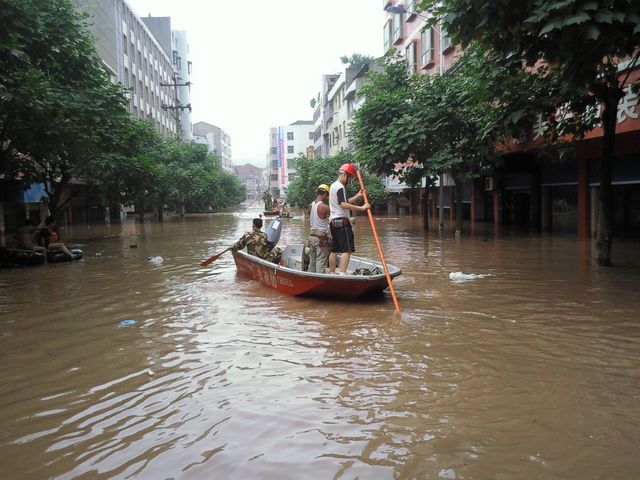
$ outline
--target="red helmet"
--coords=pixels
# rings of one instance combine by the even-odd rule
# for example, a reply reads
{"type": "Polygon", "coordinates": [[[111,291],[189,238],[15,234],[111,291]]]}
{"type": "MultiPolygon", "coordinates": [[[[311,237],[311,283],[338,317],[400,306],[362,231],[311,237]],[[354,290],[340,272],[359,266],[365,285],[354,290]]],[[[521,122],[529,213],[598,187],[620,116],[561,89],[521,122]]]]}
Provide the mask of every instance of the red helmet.
{"type": "Polygon", "coordinates": [[[344,172],[350,174],[348,175],[354,176],[356,175],[356,171],[353,165],[349,163],[344,163],[340,168],[340,172],[344,172]]]}

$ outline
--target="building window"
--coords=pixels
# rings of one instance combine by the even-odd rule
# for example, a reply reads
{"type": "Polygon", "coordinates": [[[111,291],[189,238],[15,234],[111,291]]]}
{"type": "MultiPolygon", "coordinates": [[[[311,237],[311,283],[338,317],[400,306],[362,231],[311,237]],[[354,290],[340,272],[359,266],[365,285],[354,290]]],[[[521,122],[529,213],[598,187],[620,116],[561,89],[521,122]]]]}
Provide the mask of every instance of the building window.
{"type": "Polygon", "coordinates": [[[278,179],[278,174],[271,174],[271,180],[273,181],[277,181],[278,179]]]}
{"type": "Polygon", "coordinates": [[[434,29],[430,27],[425,29],[421,33],[421,62],[423,67],[428,67],[434,65],[434,29]]]}
{"type": "Polygon", "coordinates": [[[287,159],[287,165],[288,169],[295,169],[296,167],[296,159],[287,159]]]}
{"type": "Polygon", "coordinates": [[[273,166],[271,167],[277,169],[278,167],[278,160],[273,160],[271,165],[273,166]]]}
{"type": "Polygon", "coordinates": [[[293,154],[294,152],[294,147],[292,146],[287,146],[287,153],[289,154],[293,154]]]}
{"type": "Polygon", "coordinates": [[[451,48],[452,46],[452,42],[451,38],[444,28],[441,27],[442,45],[442,51],[445,52],[451,48]]]}
{"type": "Polygon", "coordinates": [[[393,16],[392,23],[392,42],[395,44],[399,42],[403,39],[403,22],[404,14],[398,14],[393,16]]]}
{"type": "Polygon", "coordinates": [[[309,140],[314,140],[314,134],[313,132],[309,132],[308,136],[309,138],[309,140]]]}
{"type": "Polygon", "coordinates": [[[409,20],[413,18],[417,12],[416,11],[416,0],[408,0],[406,5],[406,9],[408,13],[408,17],[407,21],[411,21],[409,20]]]}
{"type": "Polygon", "coordinates": [[[294,140],[294,136],[293,132],[287,132],[287,140],[290,141],[294,140]]]}
{"type": "Polygon", "coordinates": [[[385,24],[383,28],[384,47],[383,52],[387,53],[386,52],[391,49],[392,45],[391,40],[392,22],[390,18],[385,24]]]}
{"type": "Polygon", "coordinates": [[[410,75],[414,74],[416,72],[417,62],[417,55],[415,42],[411,41],[405,50],[405,56],[407,64],[407,68],[410,75]]]}
{"type": "Polygon", "coordinates": [[[271,147],[271,151],[270,149],[272,155],[276,155],[277,153],[277,147],[271,147]]]}

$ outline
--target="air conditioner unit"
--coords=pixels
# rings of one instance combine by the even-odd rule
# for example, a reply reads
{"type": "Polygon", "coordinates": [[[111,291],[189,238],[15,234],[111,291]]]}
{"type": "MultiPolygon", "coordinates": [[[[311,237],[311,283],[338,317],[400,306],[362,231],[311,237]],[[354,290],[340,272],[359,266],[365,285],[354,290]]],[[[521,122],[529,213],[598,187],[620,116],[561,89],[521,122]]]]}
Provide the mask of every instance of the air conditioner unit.
{"type": "Polygon", "coordinates": [[[490,191],[494,190],[494,178],[492,177],[485,177],[485,191],[490,191]]]}

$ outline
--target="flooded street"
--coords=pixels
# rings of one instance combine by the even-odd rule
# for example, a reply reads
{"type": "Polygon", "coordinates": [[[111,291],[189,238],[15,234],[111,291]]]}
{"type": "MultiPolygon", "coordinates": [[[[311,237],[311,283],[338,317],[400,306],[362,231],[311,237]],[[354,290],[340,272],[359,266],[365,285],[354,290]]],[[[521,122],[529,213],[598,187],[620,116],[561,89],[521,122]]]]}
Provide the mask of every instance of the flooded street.
{"type": "MultiPolygon", "coordinates": [[[[461,239],[423,235],[421,219],[407,217],[381,218],[376,221],[388,261],[402,268],[404,274],[394,282],[403,314],[395,317],[391,297],[351,303],[287,297],[237,275],[230,252],[205,269],[198,262],[226,248],[244,233],[259,210],[256,204],[247,211],[172,219],[164,223],[112,225],[77,229],[66,234],[85,250],[84,261],[0,271],[0,477],[10,479],[78,478],[211,479],[347,479],[632,479],[640,477],[640,256],[637,242],[614,242],[614,269],[596,270],[589,265],[589,248],[569,238],[534,235],[478,235],[461,239]],[[464,282],[451,281],[450,272],[488,276],[464,282]],[[121,320],[135,320],[135,326],[120,327],[121,320]],[[147,260],[162,255],[162,263],[147,260]]],[[[378,256],[366,217],[359,217],[355,228],[357,255],[378,256]]],[[[280,245],[300,239],[309,228],[301,216],[286,221],[280,245]]]]}

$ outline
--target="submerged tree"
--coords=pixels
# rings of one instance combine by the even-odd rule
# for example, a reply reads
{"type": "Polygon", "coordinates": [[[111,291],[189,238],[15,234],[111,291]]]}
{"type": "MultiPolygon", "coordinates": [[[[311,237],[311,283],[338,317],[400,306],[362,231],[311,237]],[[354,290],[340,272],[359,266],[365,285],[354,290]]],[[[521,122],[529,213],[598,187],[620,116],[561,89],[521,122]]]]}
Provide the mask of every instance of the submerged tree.
{"type": "Polygon", "coordinates": [[[370,74],[368,83],[361,89],[366,101],[356,113],[351,132],[355,142],[358,157],[370,170],[379,174],[396,175],[411,185],[417,185],[423,177],[432,178],[449,171],[456,182],[457,211],[456,216],[456,234],[462,230],[462,204],[463,182],[478,175],[491,172],[501,157],[501,145],[533,125],[537,113],[549,110],[555,88],[550,78],[534,77],[495,52],[480,48],[470,48],[450,71],[443,75],[411,75],[401,57],[391,57],[386,60],[383,72],[370,74]]]}
{"type": "MultiPolygon", "coordinates": [[[[603,131],[602,152],[600,162],[600,179],[597,242],[597,263],[602,266],[611,266],[612,224],[612,175],[618,105],[621,99],[630,91],[629,74],[638,63],[640,52],[640,2],[633,0],[528,0],[423,0],[419,5],[431,13],[435,22],[440,22],[451,36],[464,47],[476,42],[486,45],[508,57],[516,59],[531,69],[543,68],[561,77],[564,95],[573,99],[571,106],[578,116],[594,105],[602,105],[601,119],[603,131]]],[[[587,128],[593,127],[592,119],[587,118],[587,128]]]]}
{"type": "Polygon", "coordinates": [[[70,0],[52,2],[43,0],[1,0],[0,5],[0,160],[4,161],[9,178],[20,178],[26,186],[35,183],[43,184],[48,197],[49,210],[54,217],[68,199],[62,198],[72,178],[90,178],[96,162],[104,152],[111,150],[118,141],[116,134],[128,119],[124,88],[110,82],[95,49],[94,42],[84,22],[84,16],[76,12],[70,0]]]}

